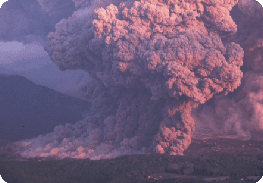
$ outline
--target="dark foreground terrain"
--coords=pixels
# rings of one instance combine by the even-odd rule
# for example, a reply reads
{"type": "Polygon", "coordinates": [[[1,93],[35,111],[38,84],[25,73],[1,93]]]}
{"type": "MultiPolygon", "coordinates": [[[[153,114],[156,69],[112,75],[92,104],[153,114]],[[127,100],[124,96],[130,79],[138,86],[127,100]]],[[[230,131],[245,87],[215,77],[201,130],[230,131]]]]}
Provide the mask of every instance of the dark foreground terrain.
{"type": "Polygon", "coordinates": [[[69,159],[55,160],[55,157],[44,161],[41,159],[22,159],[18,154],[14,154],[6,141],[0,141],[1,146],[0,159],[0,173],[4,180],[9,183],[13,182],[18,183],[97,183],[185,183],[206,182],[214,180],[206,178],[215,178],[217,182],[257,182],[257,180],[245,180],[249,176],[263,176],[263,142],[250,140],[248,141],[241,141],[240,139],[213,137],[214,138],[195,137],[192,144],[186,152],[184,156],[173,156],[156,154],[152,154],[124,156],[108,160],[104,160],[92,161],[88,159],[84,160],[69,159]]]}

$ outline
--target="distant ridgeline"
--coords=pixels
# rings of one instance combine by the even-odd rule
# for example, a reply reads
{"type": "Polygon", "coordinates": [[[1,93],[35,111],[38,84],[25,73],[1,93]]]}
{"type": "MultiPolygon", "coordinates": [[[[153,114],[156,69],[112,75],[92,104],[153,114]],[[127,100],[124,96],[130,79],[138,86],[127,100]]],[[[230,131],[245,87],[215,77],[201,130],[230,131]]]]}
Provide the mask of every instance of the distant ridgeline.
{"type": "Polygon", "coordinates": [[[0,74],[0,109],[1,113],[0,120],[0,139],[3,139],[11,141],[15,141],[23,139],[36,137],[41,134],[44,135],[53,131],[54,127],[60,124],[74,123],[82,119],[81,113],[89,110],[90,103],[74,98],[45,87],[37,85],[22,76],[9,76],[0,74]]]}

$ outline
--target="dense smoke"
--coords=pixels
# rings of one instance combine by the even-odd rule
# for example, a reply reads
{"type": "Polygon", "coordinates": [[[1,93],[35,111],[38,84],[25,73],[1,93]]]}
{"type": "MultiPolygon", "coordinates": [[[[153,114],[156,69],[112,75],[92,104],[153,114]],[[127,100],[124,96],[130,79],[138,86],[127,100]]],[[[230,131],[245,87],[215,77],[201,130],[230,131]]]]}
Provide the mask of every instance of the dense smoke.
{"type": "Polygon", "coordinates": [[[88,3],[75,1],[75,6],[80,9],[74,12],[72,16],[67,19],[62,19],[56,26],[56,31],[48,34],[48,43],[45,48],[52,61],[56,63],[61,70],[72,69],[84,69],[93,78],[86,89],[89,99],[92,104],[92,114],[86,116],[84,120],[78,122],[74,125],[70,124],[56,127],[52,133],[34,139],[18,142],[22,147],[21,154],[26,157],[45,157],[54,155],[60,158],[66,157],[99,159],[116,157],[124,154],[145,153],[168,153],[172,155],[181,154],[191,143],[191,136],[195,128],[194,120],[191,116],[191,110],[210,99],[216,94],[226,95],[234,90],[240,85],[243,74],[240,69],[243,64],[243,49],[237,44],[233,42],[223,43],[221,39],[225,39],[236,33],[237,27],[230,15],[230,11],[237,1],[224,2],[220,1],[196,1],[192,0],[182,1],[140,0],[142,1],[96,1],[88,3]]]}
{"type": "Polygon", "coordinates": [[[231,16],[237,25],[238,30],[236,34],[225,39],[225,42],[233,41],[241,45],[244,50],[244,66],[240,68],[244,73],[241,86],[232,94],[225,96],[216,96],[207,103],[194,110],[192,114],[197,125],[196,132],[203,133],[210,133],[218,135],[232,135],[246,139],[252,138],[256,140],[262,140],[263,120],[263,37],[262,33],[263,29],[263,8],[259,3],[253,0],[240,0],[237,6],[235,6],[231,12],[231,16]]]}

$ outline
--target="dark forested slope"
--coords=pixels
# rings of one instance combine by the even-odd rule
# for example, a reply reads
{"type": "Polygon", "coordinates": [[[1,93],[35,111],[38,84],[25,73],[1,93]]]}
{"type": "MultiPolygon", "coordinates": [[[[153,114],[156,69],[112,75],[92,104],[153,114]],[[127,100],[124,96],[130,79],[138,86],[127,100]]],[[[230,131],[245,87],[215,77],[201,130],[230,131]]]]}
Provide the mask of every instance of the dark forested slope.
{"type": "Polygon", "coordinates": [[[53,131],[54,127],[60,124],[70,123],[74,123],[82,119],[81,112],[87,111],[89,108],[89,103],[85,101],[79,100],[45,87],[37,85],[23,77],[19,76],[12,76],[0,75],[0,139],[5,139],[11,141],[16,141],[22,139],[31,138],[36,137],[41,134],[43,135],[53,131]]]}

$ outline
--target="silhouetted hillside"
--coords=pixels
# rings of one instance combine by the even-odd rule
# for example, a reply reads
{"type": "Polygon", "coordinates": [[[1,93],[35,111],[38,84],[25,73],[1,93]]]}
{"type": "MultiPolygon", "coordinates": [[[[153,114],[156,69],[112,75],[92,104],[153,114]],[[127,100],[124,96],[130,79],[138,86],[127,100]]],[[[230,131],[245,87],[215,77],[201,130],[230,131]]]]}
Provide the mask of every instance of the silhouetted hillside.
{"type": "Polygon", "coordinates": [[[16,141],[22,139],[36,137],[41,134],[46,134],[53,131],[54,127],[59,124],[74,123],[82,119],[80,112],[88,111],[90,106],[87,101],[83,101],[60,93],[45,87],[37,85],[23,77],[19,76],[12,76],[0,75],[0,135],[0,139],[5,139],[11,141],[16,141]]]}

